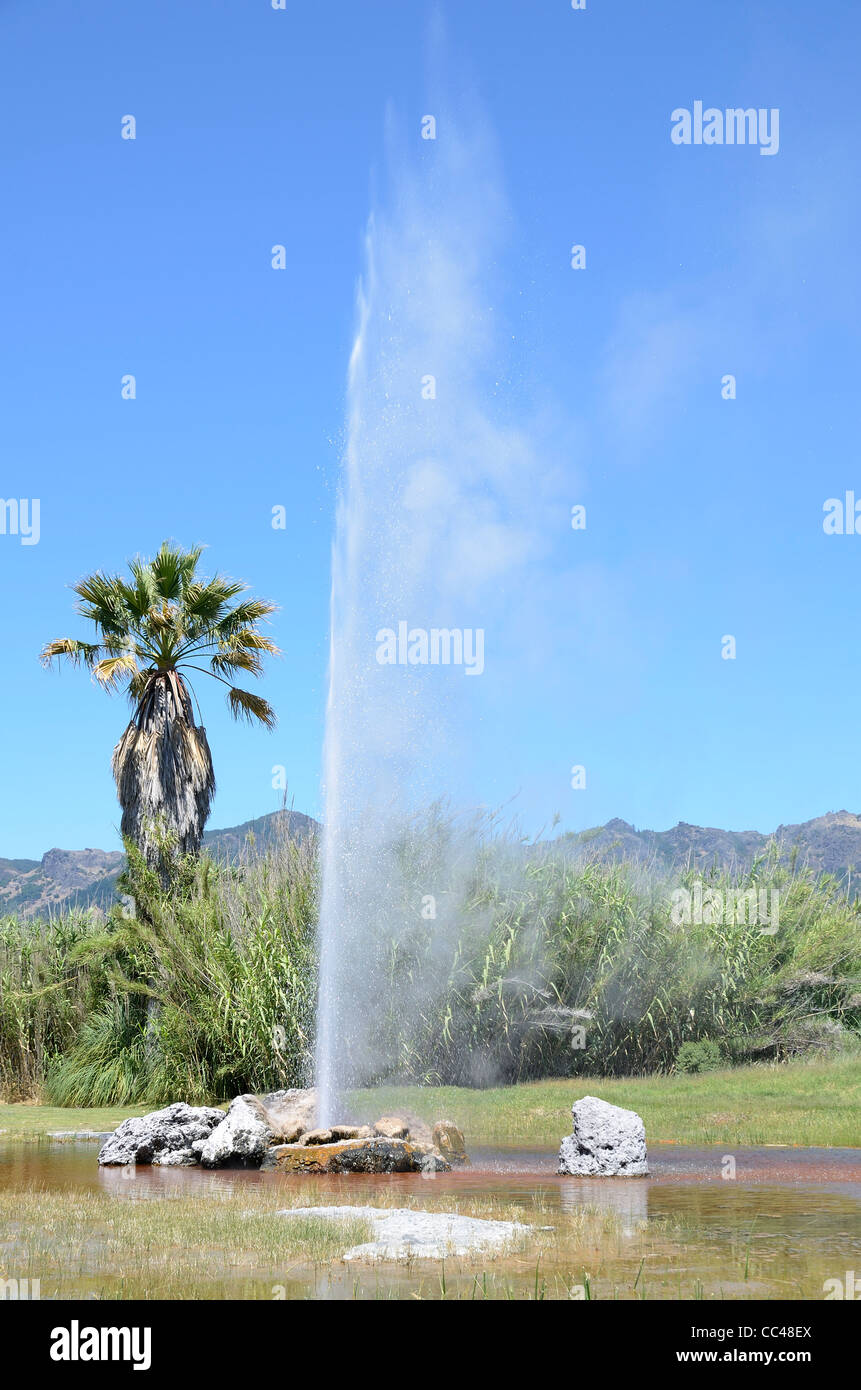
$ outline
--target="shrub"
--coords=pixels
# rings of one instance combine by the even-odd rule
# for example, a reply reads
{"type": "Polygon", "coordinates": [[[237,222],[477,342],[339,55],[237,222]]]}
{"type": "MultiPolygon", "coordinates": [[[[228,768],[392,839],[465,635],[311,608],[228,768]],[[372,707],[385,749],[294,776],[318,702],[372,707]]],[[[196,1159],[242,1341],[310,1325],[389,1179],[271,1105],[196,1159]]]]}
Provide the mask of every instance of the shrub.
{"type": "Polygon", "coordinates": [[[726,1064],[719,1044],[712,1039],[704,1038],[697,1041],[689,1041],[682,1044],[675,1058],[675,1069],[680,1072],[689,1073],[696,1073],[716,1071],[726,1064]]]}

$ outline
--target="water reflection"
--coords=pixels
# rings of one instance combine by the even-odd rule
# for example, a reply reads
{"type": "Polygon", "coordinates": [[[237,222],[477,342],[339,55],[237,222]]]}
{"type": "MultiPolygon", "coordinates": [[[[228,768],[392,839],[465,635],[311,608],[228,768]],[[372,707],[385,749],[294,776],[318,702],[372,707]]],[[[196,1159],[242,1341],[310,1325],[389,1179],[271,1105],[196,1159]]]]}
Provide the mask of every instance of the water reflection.
{"type": "Polygon", "coordinates": [[[0,1189],[31,1187],[49,1190],[101,1191],[113,1197],[136,1199],[226,1193],[260,1185],[304,1193],[314,1201],[318,1192],[328,1201],[372,1198],[382,1187],[419,1202],[433,1191],[436,1201],[442,1195],[480,1196],[486,1193],[515,1205],[531,1206],[538,1195],[545,1204],[568,1212],[583,1204],[616,1213],[633,1222],[682,1208],[698,1219],[721,1212],[738,1200],[734,1192],[761,1193],[756,1205],[773,1218],[782,1210],[820,1215],[828,1209],[828,1198],[861,1212],[861,1149],[748,1149],[735,1151],[735,1178],[725,1179],[725,1156],[713,1149],[653,1145],[649,1154],[651,1177],[630,1179],[558,1177],[554,1153],[543,1150],[475,1150],[470,1168],[438,1175],[397,1174],[384,1177],[357,1174],[321,1177],[241,1170],[158,1167],[99,1168],[96,1145],[85,1142],[17,1142],[0,1140],[0,1189]]]}
{"type": "Polygon", "coordinates": [[[649,1181],[644,1179],[616,1180],[590,1180],[569,1178],[558,1188],[561,1210],[571,1212],[585,1205],[616,1214],[621,1220],[623,1233],[627,1235],[632,1233],[637,1224],[649,1218],[649,1181]]]}

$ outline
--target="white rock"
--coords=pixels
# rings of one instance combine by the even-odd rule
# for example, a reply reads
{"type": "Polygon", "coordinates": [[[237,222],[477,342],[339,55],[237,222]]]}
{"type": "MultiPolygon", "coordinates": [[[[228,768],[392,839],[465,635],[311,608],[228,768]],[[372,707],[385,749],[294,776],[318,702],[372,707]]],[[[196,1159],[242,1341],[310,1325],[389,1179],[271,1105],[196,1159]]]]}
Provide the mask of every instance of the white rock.
{"type": "Polygon", "coordinates": [[[230,1163],[237,1163],[255,1166],[259,1165],[273,1137],[263,1106],[257,1098],[251,1095],[234,1098],[220,1122],[207,1137],[197,1142],[192,1146],[202,1165],[209,1168],[218,1167],[230,1163]]]}
{"type": "Polygon", "coordinates": [[[196,1166],[199,1162],[198,1155],[192,1147],[162,1152],[154,1156],[152,1162],[154,1166],[196,1166]]]}
{"type": "Polygon", "coordinates": [[[591,1096],[585,1096],[572,1106],[573,1133],[561,1141],[558,1173],[577,1176],[648,1176],[648,1170],[644,1122],[635,1112],[615,1106],[591,1096]]]}
{"type": "Polygon", "coordinates": [[[344,1255],[344,1260],[395,1260],[409,1258],[439,1259],[466,1255],[478,1251],[488,1255],[494,1255],[521,1243],[531,1228],[521,1223],[471,1218],[453,1213],[430,1212],[410,1209],[392,1209],[348,1205],[344,1206],[322,1206],[286,1209],[277,1214],[284,1216],[315,1216],[340,1221],[362,1219],[372,1224],[376,1240],[350,1248],[344,1255]]]}
{"type": "Polygon", "coordinates": [[[195,1162],[191,1149],[194,1142],[204,1140],[224,1117],[224,1112],[214,1107],[191,1107],[182,1101],[142,1117],[132,1117],[124,1121],[102,1146],[97,1159],[101,1165],[155,1164],[195,1162]],[[181,1152],[189,1156],[181,1159],[170,1159],[170,1154],[181,1152]]]}

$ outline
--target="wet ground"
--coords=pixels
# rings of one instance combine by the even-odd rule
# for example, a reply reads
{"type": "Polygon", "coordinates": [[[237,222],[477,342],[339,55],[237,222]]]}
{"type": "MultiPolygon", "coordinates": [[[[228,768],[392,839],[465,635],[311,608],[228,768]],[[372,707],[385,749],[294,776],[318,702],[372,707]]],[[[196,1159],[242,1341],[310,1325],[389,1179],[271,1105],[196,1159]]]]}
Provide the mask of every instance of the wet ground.
{"type": "MultiPolygon", "coordinates": [[[[583,1297],[584,1279],[592,1297],[824,1297],[826,1281],[861,1269],[861,1149],[768,1148],[721,1150],[652,1144],[649,1179],[582,1179],[557,1176],[555,1152],[531,1150],[472,1150],[472,1167],[441,1175],[339,1176],[320,1177],[238,1170],[98,1168],[96,1143],[81,1141],[12,1142],[0,1139],[0,1196],[16,1191],[68,1193],[73,1208],[76,1193],[138,1203],[175,1198],[241,1197],[249,1203],[276,1193],[282,1205],[358,1203],[421,1207],[519,1219],[541,1234],[544,1245],[494,1267],[489,1286],[471,1269],[452,1270],[451,1287],[456,1297],[481,1287],[485,1296],[531,1297],[533,1282],[549,1297],[583,1297]]],[[[329,1265],[325,1270],[293,1269],[285,1280],[288,1297],[441,1296],[425,1268],[375,1270],[360,1287],[355,1272],[329,1265]]],[[[226,1276],[202,1297],[236,1296],[226,1276]]]]}

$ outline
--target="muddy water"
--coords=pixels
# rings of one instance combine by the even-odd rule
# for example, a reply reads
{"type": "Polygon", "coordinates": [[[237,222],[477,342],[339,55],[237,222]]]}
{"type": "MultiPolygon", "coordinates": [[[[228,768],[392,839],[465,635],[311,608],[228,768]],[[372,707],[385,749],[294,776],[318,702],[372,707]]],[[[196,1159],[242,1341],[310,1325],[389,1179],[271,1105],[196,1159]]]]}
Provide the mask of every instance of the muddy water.
{"type": "MultiPolygon", "coordinates": [[[[861,1149],[739,1148],[730,1156],[716,1149],[652,1145],[649,1151],[651,1175],[648,1179],[576,1179],[555,1174],[555,1153],[535,1150],[475,1150],[471,1168],[428,1178],[419,1175],[310,1177],[289,1174],[189,1169],[99,1169],[93,1142],[0,1142],[0,1193],[34,1189],[59,1193],[103,1194],[106,1199],[139,1201],[246,1193],[251,1206],[260,1188],[283,1195],[285,1205],[380,1202],[455,1210],[515,1216],[549,1235],[540,1257],[542,1286],[550,1297],[568,1297],[589,1270],[597,1297],[727,1297],[822,1298],[825,1280],[861,1270],[861,1149]],[[588,1209],[593,1235],[576,1235],[577,1220],[588,1209]]],[[[287,1296],[357,1297],[357,1270],[341,1267],[293,1272],[287,1296]]],[[[405,1270],[392,1267],[359,1273],[359,1296],[402,1297],[428,1289],[428,1266],[405,1270]]],[[[535,1251],[495,1265],[490,1296],[531,1296],[537,1258],[535,1251]]],[[[475,1271],[452,1271],[450,1290],[466,1297],[475,1271]]],[[[205,1296],[236,1296],[226,1270],[205,1296]]]]}
{"type": "MultiPolygon", "coordinates": [[[[561,1177],[556,1174],[556,1151],[514,1148],[472,1149],[470,1167],[429,1178],[412,1174],[395,1174],[384,1177],[356,1174],[319,1178],[254,1170],[141,1167],[134,1170],[134,1195],[192,1195],[212,1189],[279,1185],[294,1192],[306,1192],[310,1181],[324,1183],[327,1191],[346,1200],[365,1199],[384,1183],[390,1189],[417,1196],[431,1180],[435,1191],[470,1196],[492,1195],[512,1203],[529,1202],[538,1187],[546,1200],[564,1206],[568,1200],[636,1208],[646,1215],[655,1201],[673,1206],[695,1190],[726,1192],[729,1188],[766,1187],[781,1192],[792,1205],[792,1194],[806,1188],[842,1193],[861,1205],[861,1149],[771,1147],[735,1150],[727,1156],[717,1148],[649,1145],[650,1178],[620,1181],[561,1177]],[[724,1177],[727,1157],[734,1161],[734,1177],[724,1177]]],[[[85,1141],[0,1141],[0,1189],[25,1185],[56,1190],[102,1191],[118,1197],[129,1191],[130,1169],[99,1167],[96,1159],[98,1144],[85,1141]]]]}

